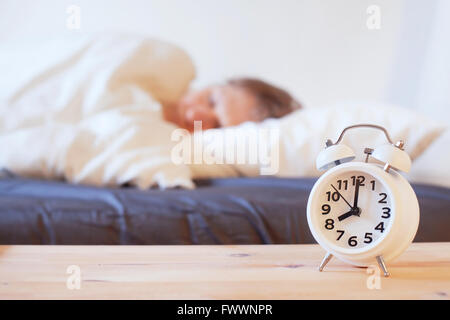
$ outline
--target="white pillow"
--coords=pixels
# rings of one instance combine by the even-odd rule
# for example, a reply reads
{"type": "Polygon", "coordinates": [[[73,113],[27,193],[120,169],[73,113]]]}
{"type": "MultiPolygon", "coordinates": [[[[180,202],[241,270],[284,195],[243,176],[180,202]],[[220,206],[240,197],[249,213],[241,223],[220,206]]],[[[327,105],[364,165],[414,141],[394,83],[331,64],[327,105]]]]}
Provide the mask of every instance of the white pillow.
{"type": "Polygon", "coordinates": [[[450,131],[448,128],[439,138],[434,141],[424,153],[416,159],[409,175],[410,180],[414,182],[438,185],[450,188],[450,171],[449,167],[450,163],[450,131]]]}
{"type": "MultiPolygon", "coordinates": [[[[405,149],[410,155],[413,160],[421,155],[426,149],[444,130],[443,126],[409,109],[383,104],[378,104],[350,105],[336,105],[331,107],[313,108],[299,110],[281,119],[269,119],[261,123],[245,123],[239,126],[230,128],[208,130],[203,135],[203,142],[202,153],[213,144],[223,144],[226,151],[235,148],[236,143],[246,143],[248,153],[248,146],[255,145],[248,137],[261,130],[267,130],[275,135],[279,134],[279,138],[276,137],[262,147],[269,148],[272,155],[272,161],[279,162],[270,164],[264,163],[248,164],[249,160],[244,164],[229,163],[224,165],[218,164],[210,165],[206,164],[191,166],[191,170],[194,177],[219,176],[230,175],[233,171],[229,169],[234,168],[234,175],[254,176],[261,174],[273,174],[286,177],[305,176],[318,176],[321,172],[315,168],[315,161],[318,154],[325,146],[326,139],[336,140],[343,129],[347,126],[360,123],[378,124],[386,128],[394,142],[401,139],[406,142],[405,149]],[[222,136],[232,137],[222,139],[222,136]],[[210,138],[216,134],[217,138],[210,138]]],[[[363,151],[365,147],[375,147],[386,142],[384,135],[381,131],[370,129],[355,129],[346,133],[343,142],[354,149],[358,159],[362,160],[364,156],[363,151]]],[[[257,146],[262,146],[259,139],[257,146]]]]}

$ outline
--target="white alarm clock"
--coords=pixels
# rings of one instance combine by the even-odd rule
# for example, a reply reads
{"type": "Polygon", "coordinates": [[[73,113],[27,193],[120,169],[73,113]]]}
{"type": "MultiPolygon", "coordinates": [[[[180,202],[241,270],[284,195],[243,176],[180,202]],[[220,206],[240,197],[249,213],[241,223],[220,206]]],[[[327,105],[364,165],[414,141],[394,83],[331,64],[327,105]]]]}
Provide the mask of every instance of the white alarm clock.
{"type": "Polygon", "coordinates": [[[316,182],[310,194],[307,207],[307,220],[314,238],[327,252],[319,268],[320,272],[334,255],[347,263],[359,266],[368,266],[377,263],[387,277],[389,274],[385,263],[397,257],[409,246],[416,234],[419,222],[419,207],[417,198],[410,184],[398,171],[408,172],[411,166],[411,161],[408,155],[403,149],[403,141],[393,143],[387,131],[382,127],[370,124],[360,124],[345,128],[335,143],[327,139],[326,148],[317,156],[316,165],[319,170],[327,170],[316,182]],[[340,142],[347,130],[362,127],[378,129],[383,131],[388,143],[374,149],[365,148],[366,157],[365,162],[352,161],[355,157],[353,150],[340,142]],[[384,164],[370,162],[371,156],[384,164]]]}

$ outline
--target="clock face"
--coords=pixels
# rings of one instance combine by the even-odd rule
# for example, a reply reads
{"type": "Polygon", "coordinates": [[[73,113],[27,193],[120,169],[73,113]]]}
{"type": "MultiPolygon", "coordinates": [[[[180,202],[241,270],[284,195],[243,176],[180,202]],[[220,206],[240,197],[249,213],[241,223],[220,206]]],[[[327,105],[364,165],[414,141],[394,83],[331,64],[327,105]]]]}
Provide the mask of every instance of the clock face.
{"type": "Polygon", "coordinates": [[[336,176],[330,176],[330,178],[323,181],[317,192],[319,192],[316,213],[317,228],[322,235],[330,242],[336,246],[347,249],[365,248],[373,245],[384,237],[387,233],[393,217],[393,212],[391,206],[390,192],[386,188],[380,181],[368,173],[357,171],[349,171],[336,176]]]}

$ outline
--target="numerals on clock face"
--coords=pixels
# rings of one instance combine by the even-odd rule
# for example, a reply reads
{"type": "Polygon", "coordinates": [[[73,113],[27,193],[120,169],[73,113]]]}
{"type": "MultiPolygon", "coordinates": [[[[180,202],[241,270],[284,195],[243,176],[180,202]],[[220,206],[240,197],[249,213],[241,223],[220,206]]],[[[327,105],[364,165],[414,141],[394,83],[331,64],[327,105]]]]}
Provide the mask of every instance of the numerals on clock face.
{"type": "Polygon", "coordinates": [[[379,180],[366,173],[356,172],[349,172],[323,183],[323,185],[319,199],[320,209],[318,213],[323,235],[330,241],[343,248],[361,248],[370,245],[385,235],[392,217],[391,204],[387,191],[379,180]]]}

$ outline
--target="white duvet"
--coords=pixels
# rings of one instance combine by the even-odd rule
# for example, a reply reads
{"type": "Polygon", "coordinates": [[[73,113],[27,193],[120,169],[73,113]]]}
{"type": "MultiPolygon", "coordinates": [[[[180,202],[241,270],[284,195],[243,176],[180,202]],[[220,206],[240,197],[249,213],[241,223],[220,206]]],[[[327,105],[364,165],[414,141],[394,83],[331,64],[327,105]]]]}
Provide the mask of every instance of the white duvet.
{"type": "Polygon", "coordinates": [[[163,188],[175,186],[192,187],[190,169],[184,165],[175,165],[170,159],[173,143],[169,138],[175,127],[162,119],[161,102],[176,101],[185,90],[194,76],[194,68],[188,56],[179,48],[159,41],[129,37],[103,37],[99,39],[78,39],[71,43],[65,42],[63,46],[51,44],[37,52],[22,50],[14,52],[5,47],[1,52],[2,69],[7,71],[9,93],[3,87],[0,105],[0,166],[25,176],[66,179],[71,182],[98,185],[119,185],[127,182],[145,189],[156,184],[163,188]],[[32,64],[36,64],[45,65],[40,69],[32,64]]]}

